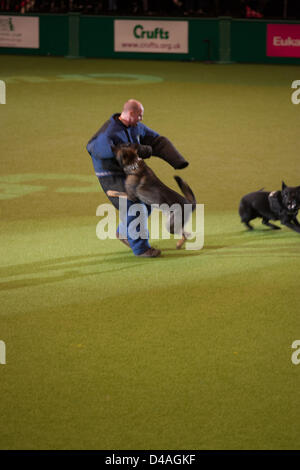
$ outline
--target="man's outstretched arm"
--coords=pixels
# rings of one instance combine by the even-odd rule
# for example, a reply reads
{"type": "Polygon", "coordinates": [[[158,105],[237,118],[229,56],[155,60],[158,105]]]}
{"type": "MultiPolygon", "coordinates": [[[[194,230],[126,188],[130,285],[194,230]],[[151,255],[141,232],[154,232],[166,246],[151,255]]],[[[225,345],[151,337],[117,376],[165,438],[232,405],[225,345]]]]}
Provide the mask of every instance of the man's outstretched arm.
{"type": "Polygon", "coordinates": [[[149,145],[152,147],[152,155],[160,158],[164,160],[168,163],[175,169],[182,169],[187,167],[189,163],[185,159],[175,147],[170,140],[166,137],[158,135],[154,136],[146,133],[144,137],[141,140],[142,144],[149,145]]]}

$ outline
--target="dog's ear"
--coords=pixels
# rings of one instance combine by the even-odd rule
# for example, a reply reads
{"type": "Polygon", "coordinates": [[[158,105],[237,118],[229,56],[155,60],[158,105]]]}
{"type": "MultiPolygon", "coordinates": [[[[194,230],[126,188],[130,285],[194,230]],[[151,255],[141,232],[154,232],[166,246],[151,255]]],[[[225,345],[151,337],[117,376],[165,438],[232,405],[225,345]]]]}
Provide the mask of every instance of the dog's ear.
{"type": "Polygon", "coordinates": [[[284,190],[287,186],[284,182],[283,180],[282,182],[282,190],[284,190]]]}
{"type": "Polygon", "coordinates": [[[113,145],[111,145],[111,149],[114,154],[116,154],[117,150],[118,150],[117,146],[113,145]]]}
{"type": "Polygon", "coordinates": [[[135,143],[130,146],[137,152],[139,149],[139,144],[137,143],[135,143]]]}

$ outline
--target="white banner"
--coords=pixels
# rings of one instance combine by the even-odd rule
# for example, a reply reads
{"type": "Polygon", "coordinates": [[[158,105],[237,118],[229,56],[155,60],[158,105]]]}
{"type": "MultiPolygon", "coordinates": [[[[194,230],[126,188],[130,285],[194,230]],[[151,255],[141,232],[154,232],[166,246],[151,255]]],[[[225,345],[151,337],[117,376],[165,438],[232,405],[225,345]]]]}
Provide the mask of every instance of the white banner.
{"type": "Polygon", "coordinates": [[[25,48],[39,48],[39,17],[28,17],[1,15],[0,18],[0,47],[25,48]]]}
{"type": "Polygon", "coordinates": [[[114,52],[121,52],[176,53],[178,54],[188,53],[188,21],[169,21],[135,20],[114,20],[114,52]]]}

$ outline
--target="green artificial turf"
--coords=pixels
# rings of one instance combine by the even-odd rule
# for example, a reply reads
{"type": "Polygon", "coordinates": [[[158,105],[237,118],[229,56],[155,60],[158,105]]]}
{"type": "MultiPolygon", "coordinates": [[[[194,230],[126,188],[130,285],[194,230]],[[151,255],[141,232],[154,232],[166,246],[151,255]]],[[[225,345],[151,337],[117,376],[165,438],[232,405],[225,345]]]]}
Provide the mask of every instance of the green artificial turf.
{"type": "MultiPolygon", "coordinates": [[[[299,185],[299,106],[291,104],[291,82],[299,78],[299,68],[288,66],[240,65],[211,65],[157,61],[69,60],[65,58],[6,56],[0,57],[0,78],[7,83],[7,103],[0,106],[1,173],[0,177],[1,232],[0,239],[1,275],[0,340],[5,341],[7,363],[0,365],[1,400],[0,407],[0,449],[298,449],[300,441],[299,420],[300,367],[291,362],[293,340],[300,339],[300,299],[299,290],[300,236],[285,228],[276,233],[254,221],[255,231],[249,232],[241,225],[238,214],[239,199],[246,193],[264,187],[268,190],[280,189],[282,178],[288,185],[299,185]],[[175,240],[153,240],[153,245],[162,249],[162,258],[138,259],[118,240],[99,240],[96,236],[96,206],[107,201],[94,174],[91,160],[85,149],[86,142],[105,120],[129,98],[141,99],[145,107],[144,123],[170,138],[191,165],[179,173],[192,187],[198,202],[205,205],[205,241],[203,250],[175,250],[175,240]],[[155,82],[136,81],[113,74],[148,75],[161,78],[155,82]],[[88,74],[112,74],[109,78],[89,78],[88,74]]],[[[153,158],[147,162],[165,182],[175,189],[174,170],[161,160],[153,158]]]]}

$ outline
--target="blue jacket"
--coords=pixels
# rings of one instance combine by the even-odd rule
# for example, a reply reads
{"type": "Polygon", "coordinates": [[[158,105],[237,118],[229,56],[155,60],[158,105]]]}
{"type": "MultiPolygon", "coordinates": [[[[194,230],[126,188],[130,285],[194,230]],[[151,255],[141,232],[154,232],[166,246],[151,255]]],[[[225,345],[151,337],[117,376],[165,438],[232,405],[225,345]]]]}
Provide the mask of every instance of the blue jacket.
{"type": "Polygon", "coordinates": [[[119,165],[111,148],[112,145],[117,145],[123,143],[151,144],[159,135],[159,134],[140,122],[135,126],[126,126],[117,118],[121,115],[117,113],[111,116],[98,131],[89,141],[86,148],[91,157],[96,174],[99,177],[118,174],[126,176],[119,165]]]}

